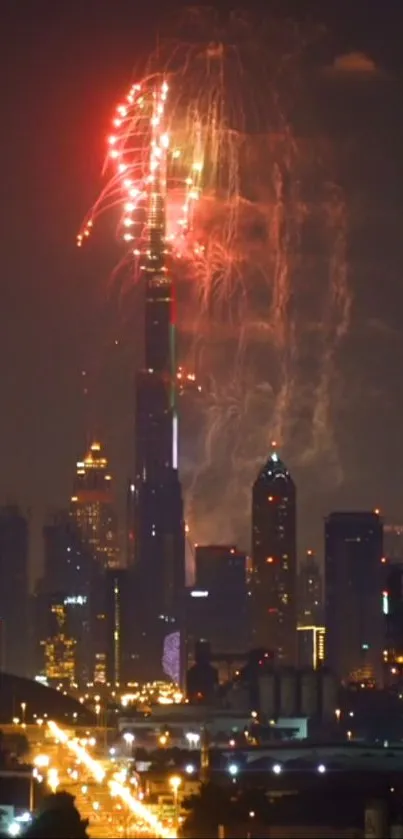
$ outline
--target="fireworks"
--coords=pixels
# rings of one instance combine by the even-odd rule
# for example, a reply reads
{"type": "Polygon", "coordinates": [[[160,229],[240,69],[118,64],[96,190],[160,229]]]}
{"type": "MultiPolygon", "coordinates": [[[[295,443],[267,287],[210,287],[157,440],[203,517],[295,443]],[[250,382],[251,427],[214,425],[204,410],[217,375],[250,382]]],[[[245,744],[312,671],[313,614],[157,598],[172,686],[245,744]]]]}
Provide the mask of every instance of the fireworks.
{"type": "Polygon", "coordinates": [[[254,28],[242,17],[233,17],[222,26],[208,15],[191,13],[182,27],[182,38],[161,43],[142,80],[131,86],[113,114],[105,164],[106,185],[77,236],[79,247],[93,234],[100,213],[113,212],[131,282],[141,280],[142,267],[154,256],[149,233],[157,218],[166,267],[172,272],[177,292],[181,366],[176,373],[179,393],[197,393],[199,422],[191,421],[191,434],[187,436],[185,415],[182,427],[182,477],[185,484],[192,532],[199,541],[239,538],[240,513],[248,509],[249,488],[274,436],[287,451],[290,463],[311,463],[324,456],[333,464],[338,462],[332,431],[332,387],[335,381],[337,347],[349,324],[350,296],[346,278],[345,241],[347,218],[344,196],[335,182],[331,149],[317,124],[303,140],[293,125],[298,97],[309,112],[304,72],[307,40],[293,25],[271,20],[254,28]]]}
{"type": "MultiPolygon", "coordinates": [[[[200,180],[204,164],[195,144],[187,162],[178,165],[183,152],[177,146],[171,147],[171,137],[168,127],[169,121],[167,103],[169,88],[167,81],[154,76],[130,87],[124,102],[117,106],[113,121],[114,132],[108,137],[108,151],[105,168],[113,171],[109,181],[76,239],[79,247],[89,236],[99,213],[113,206],[118,207],[121,213],[118,228],[118,234],[141,266],[140,256],[150,257],[148,234],[151,226],[155,226],[156,215],[163,210],[157,205],[161,200],[166,202],[168,230],[163,232],[164,241],[176,256],[180,255],[186,235],[191,228],[193,207],[200,195],[200,180]]],[[[199,254],[202,250],[194,244],[194,253],[199,254]]]]}

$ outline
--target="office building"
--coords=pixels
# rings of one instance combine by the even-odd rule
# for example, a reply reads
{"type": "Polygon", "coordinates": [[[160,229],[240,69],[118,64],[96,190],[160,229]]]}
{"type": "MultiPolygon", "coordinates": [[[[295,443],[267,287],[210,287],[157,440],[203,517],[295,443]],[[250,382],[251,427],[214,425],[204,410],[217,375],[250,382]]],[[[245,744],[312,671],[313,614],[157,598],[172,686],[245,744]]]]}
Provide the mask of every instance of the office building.
{"type": "Polygon", "coordinates": [[[76,681],[76,658],[75,654],[76,642],[72,633],[72,628],[69,624],[69,604],[67,598],[62,594],[48,598],[46,619],[47,629],[46,637],[40,642],[43,649],[43,666],[40,673],[51,683],[62,684],[67,687],[76,681]]]}
{"type": "Polygon", "coordinates": [[[29,599],[28,582],[28,564],[29,536],[28,521],[17,506],[9,506],[0,507],[0,634],[1,670],[24,677],[32,674],[29,659],[28,620],[29,599]]]}
{"type": "Polygon", "coordinates": [[[67,511],[60,511],[53,514],[43,528],[44,548],[44,570],[42,579],[38,583],[36,589],[36,640],[37,648],[48,636],[49,632],[45,617],[48,611],[48,604],[55,595],[63,595],[64,600],[68,601],[71,633],[75,643],[76,679],[81,685],[94,680],[94,671],[98,674],[97,681],[106,681],[106,669],[105,630],[103,583],[104,566],[94,557],[92,547],[84,543],[75,523],[67,511]]]}
{"type": "Polygon", "coordinates": [[[44,561],[43,578],[45,591],[49,593],[62,592],[70,596],[89,596],[94,563],[91,549],[84,543],[78,530],[67,511],[59,510],[50,515],[43,528],[44,561]]]}
{"type": "Polygon", "coordinates": [[[119,567],[119,554],[117,524],[115,501],[112,488],[112,478],[108,469],[108,462],[102,451],[100,442],[93,442],[83,461],[77,463],[70,509],[71,517],[84,543],[90,547],[93,554],[105,567],[119,567]]]}
{"type": "Polygon", "coordinates": [[[326,661],[331,670],[344,682],[363,683],[382,683],[383,620],[381,603],[383,535],[382,522],[377,512],[334,512],[325,521],[325,613],[326,635],[326,661]]]}
{"type": "MultiPolygon", "coordinates": [[[[135,617],[137,631],[135,642],[138,678],[142,679],[158,678],[163,672],[162,662],[166,637],[180,631],[185,581],[185,547],[182,493],[178,473],[178,434],[174,291],[172,279],[166,264],[167,245],[166,241],[165,180],[164,170],[166,149],[158,145],[159,154],[153,160],[153,182],[146,199],[144,247],[141,256],[141,270],[145,291],[144,366],[136,375],[134,513],[134,553],[136,572],[134,579],[135,617]]],[[[162,107],[163,92],[156,91],[154,102],[158,121],[158,108],[162,107]]]]}
{"type": "Polygon", "coordinates": [[[203,639],[208,642],[214,654],[227,653],[243,653],[249,649],[251,641],[250,622],[251,613],[250,600],[246,576],[246,555],[232,546],[220,545],[196,546],[195,563],[195,585],[187,591],[187,638],[188,658],[192,659],[197,642],[203,639]]]}
{"type": "Polygon", "coordinates": [[[292,665],[296,663],[297,653],[297,601],[296,512],[296,488],[288,470],[274,449],[260,472],[253,486],[252,499],[252,561],[254,640],[253,646],[271,650],[276,661],[281,664],[292,665]]]}
{"type": "Polygon", "coordinates": [[[308,550],[304,558],[301,563],[298,576],[298,620],[301,625],[307,625],[307,624],[319,626],[323,623],[323,600],[322,577],[320,566],[312,550],[308,550]]]}

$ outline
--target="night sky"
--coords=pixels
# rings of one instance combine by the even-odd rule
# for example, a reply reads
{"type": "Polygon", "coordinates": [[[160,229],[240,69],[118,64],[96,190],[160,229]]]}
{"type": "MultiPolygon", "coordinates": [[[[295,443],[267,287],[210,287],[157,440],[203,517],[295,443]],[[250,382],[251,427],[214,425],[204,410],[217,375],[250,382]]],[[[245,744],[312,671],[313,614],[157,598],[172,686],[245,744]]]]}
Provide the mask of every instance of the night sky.
{"type": "MultiPolygon", "coordinates": [[[[0,376],[2,395],[0,422],[0,501],[16,501],[31,511],[34,573],[41,567],[39,531],[47,510],[66,505],[70,492],[75,460],[83,453],[89,435],[98,434],[105,443],[121,498],[131,471],[135,350],[136,312],[128,312],[126,294],[110,280],[119,253],[110,231],[84,254],[74,246],[77,229],[98,191],[109,121],[118,97],[131,81],[135,67],[154,43],[156,26],[164,27],[158,4],[121,0],[44,1],[38,0],[2,0],[0,18],[1,106],[1,281],[0,376]]],[[[403,366],[403,125],[401,104],[403,91],[403,19],[400,0],[358,3],[273,3],[285,13],[301,6],[328,29],[320,58],[323,75],[317,94],[325,128],[335,145],[339,176],[349,200],[349,284],[353,305],[350,329],[337,354],[337,394],[332,422],[337,452],[337,471],[331,471],[326,460],[294,466],[300,497],[300,549],[312,542],[320,551],[323,514],[337,507],[380,508],[388,519],[403,522],[403,391],[401,373],[403,366]],[[326,4],[338,9],[324,19],[326,4]],[[327,480],[319,472],[330,469],[327,480]]]]}

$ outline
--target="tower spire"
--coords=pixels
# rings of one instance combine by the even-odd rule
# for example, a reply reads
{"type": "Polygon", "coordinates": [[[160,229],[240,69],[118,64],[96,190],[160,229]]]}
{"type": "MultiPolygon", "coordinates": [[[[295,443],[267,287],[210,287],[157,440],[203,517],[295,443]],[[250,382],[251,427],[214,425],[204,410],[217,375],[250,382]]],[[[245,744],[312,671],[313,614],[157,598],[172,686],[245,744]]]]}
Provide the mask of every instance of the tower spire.
{"type": "MultiPolygon", "coordinates": [[[[144,367],[136,375],[136,401],[134,523],[135,557],[138,625],[141,629],[136,652],[141,678],[146,681],[161,677],[164,644],[167,636],[180,630],[180,607],[185,580],[185,541],[182,494],[177,469],[176,357],[175,348],[174,293],[172,278],[166,264],[166,172],[169,138],[165,130],[164,117],[168,86],[165,81],[153,91],[148,186],[146,200],[146,220],[141,261],[145,295],[145,332],[144,367]]],[[[180,650],[181,644],[171,644],[172,648],[180,650]]]]}

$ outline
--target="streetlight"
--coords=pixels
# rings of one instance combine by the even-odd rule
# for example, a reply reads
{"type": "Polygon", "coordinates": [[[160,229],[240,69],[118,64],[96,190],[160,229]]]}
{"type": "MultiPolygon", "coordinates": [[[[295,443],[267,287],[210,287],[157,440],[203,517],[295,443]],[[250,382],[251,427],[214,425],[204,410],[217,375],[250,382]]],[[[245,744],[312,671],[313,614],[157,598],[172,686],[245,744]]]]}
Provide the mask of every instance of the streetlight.
{"type": "Polygon", "coordinates": [[[124,740],[127,747],[128,755],[132,757],[132,749],[135,738],[134,734],[131,732],[124,732],[123,736],[123,740],[124,740]]]}
{"type": "Polygon", "coordinates": [[[199,733],[191,732],[187,732],[185,736],[188,742],[189,746],[189,747],[193,747],[197,748],[199,746],[200,742],[200,735],[199,733]]]}
{"type": "Polygon", "coordinates": [[[101,706],[98,702],[95,706],[95,711],[97,719],[97,726],[99,729],[100,725],[100,720],[101,706]]]}
{"type": "Polygon", "coordinates": [[[182,783],[182,780],[180,776],[172,776],[169,780],[169,784],[173,792],[174,796],[175,823],[176,828],[179,822],[178,794],[179,789],[182,783]]]}
{"type": "Polygon", "coordinates": [[[26,702],[21,702],[20,705],[21,705],[22,717],[22,725],[25,726],[25,717],[27,705],[26,702]]]}
{"type": "Polygon", "coordinates": [[[55,794],[59,785],[59,778],[58,773],[56,768],[51,768],[48,770],[47,779],[48,785],[52,792],[55,794]]]}

